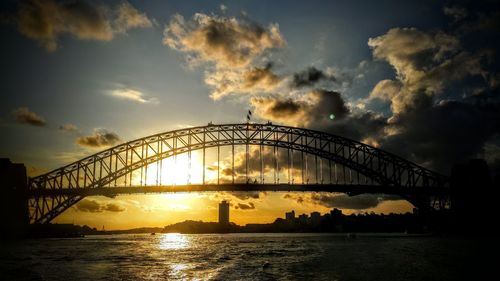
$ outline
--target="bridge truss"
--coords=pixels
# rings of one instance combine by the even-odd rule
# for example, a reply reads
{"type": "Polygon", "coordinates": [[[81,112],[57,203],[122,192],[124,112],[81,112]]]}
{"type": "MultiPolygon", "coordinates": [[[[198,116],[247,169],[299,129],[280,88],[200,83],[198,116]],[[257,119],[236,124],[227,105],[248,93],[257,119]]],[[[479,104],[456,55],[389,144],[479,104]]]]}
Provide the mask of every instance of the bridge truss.
{"type": "Polygon", "coordinates": [[[142,138],[118,145],[29,180],[29,207],[31,223],[47,223],[86,196],[95,195],[113,196],[123,193],[172,192],[181,191],[251,191],[264,190],[287,191],[317,191],[344,192],[349,194],[374,193],[384,193],[401,195],[411,201],[416,198],[434,198],[432,206],[445,207],[442,198],[448,194],[449,181],[447,177],[432,171],[392,154],[365,144],[342,137],[318,131],[270,124],[257,124],[245,123],[202,126],[171,131],[142,138]],[[196,151],[201,153],[202,176],[200,182],[193,183],[189,174],[186,184],[179,185],[171,182],[165,185],[163,164],[165,160],[188,154],[188,171],[192,166],[191,154],[196,151]],[[216,150],[216,166],[207,162],[208,150],[216,150]],[[230,156],[220,162],[222,148],[230,148],[230,156]],[[209,178],[205,175],[209,169],[217,171],[216,176],[209,178]]]}

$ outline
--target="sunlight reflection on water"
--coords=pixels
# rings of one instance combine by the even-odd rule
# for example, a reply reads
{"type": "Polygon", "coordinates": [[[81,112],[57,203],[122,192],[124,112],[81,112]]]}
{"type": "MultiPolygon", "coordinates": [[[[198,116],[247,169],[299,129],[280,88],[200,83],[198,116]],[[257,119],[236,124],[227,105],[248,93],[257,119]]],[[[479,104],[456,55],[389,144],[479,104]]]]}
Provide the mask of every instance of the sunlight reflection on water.
{"type": "MultiPolygon", "coordinates": [[[[494,269],[494,259],[483,259],[482,249],[498,248],[497,240],[485,239],[479,242],[467,239],[443,237],[413,237],[404,235],[372,234],[360,235],[355,239],[347,239],[344,234],[163,234],[155,235],[106,235],[69,239],[22,240],[0,244],[0,280],[69,280],[75,281],[174,280],[393,280],[463,280],[468,273],[483,273],[487,269],[494,269]]],[[[492,278],[478,278],[468,280],[488,280],[492,278]]]]}
{"type": "Polygon", "coordinates": [[[172,250],[185,249],[185,248],[189,247],[190,243],[189,244],[189,239],[186,235],[178,233],[167,233],[165,234],[161,234],[161,237],[159,243],[159,249],[164,250],[172,250]]]}

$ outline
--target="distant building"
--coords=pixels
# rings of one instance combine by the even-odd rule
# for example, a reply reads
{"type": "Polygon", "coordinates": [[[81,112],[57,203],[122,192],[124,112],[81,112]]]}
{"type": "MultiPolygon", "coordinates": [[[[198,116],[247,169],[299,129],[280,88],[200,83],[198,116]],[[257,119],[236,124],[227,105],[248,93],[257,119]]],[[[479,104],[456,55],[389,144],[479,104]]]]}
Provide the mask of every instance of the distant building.
{"type": "Polygon", "coordinates": [[[229,225],[229,204],[227,201],[223,200],[219,205],[219,224],[229,225]]]}
{"type": "Polygon", "coordinates": [[[319,225],[321,221],[321,214],[318,212],[312,212],[310,217],[311,219],[311,223],[314,225],[319,225]]]}
{"type": "Polygon", "coordinates": [[[334,208],[334,209],[330,211],[330,214],[331,218],[334,218],[342,216],[342,211],[336,208],[334,208]]]}
{"type": "Polygon", "coordinates": [[[298,216],[299,222],[303,223],[307,223],[308,219],[308,215],[307,214],[303,214],[298,216]]]}
{"type": "Polygon", "coordinates": [[[285,217],[286,221],[291,222],[295,220],[295,213],[293,209],[291,212],[287,212],[285,213],[285,217]]]}

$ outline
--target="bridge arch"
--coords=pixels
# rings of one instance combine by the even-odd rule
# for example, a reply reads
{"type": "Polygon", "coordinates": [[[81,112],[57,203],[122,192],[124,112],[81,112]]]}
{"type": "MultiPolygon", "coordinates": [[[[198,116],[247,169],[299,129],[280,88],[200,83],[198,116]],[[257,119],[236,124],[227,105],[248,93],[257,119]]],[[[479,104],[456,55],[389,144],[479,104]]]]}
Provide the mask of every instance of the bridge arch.
{"type": "MultiPolygon", "coordinates": [[[[276,125],[243,123],[244,124],[226,124],[202,126],[171,131],[153,135],[127,142],[91,155],[80,160],[29,180],[29,195],[30,223],[47,223],[89,194],[99,194],[112,186],[119,179],[131,174],[141,168],[173,156],[216,147],[246,145],[254,145],[275,147],[310,154],[337,163],[357,172],[372,180],[378,185],[388,187],[402,194],[425,190],[442,190],[448,187],[448,178],[395,155],[362,143],[339,136],[307,129],[276,125]]],[[[289,189],[293,191],[293,184],[288,183],[289,189]]]]}

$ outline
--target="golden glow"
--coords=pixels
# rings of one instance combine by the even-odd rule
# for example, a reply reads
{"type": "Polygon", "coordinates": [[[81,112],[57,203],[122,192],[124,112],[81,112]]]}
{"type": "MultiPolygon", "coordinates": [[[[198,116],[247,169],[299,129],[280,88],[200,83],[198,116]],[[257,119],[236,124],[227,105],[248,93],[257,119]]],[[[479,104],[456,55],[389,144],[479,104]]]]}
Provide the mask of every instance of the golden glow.
{"type": "MultiPolygon", "coordinates": [[[[135,228],[140,227],[163,227],[167,225],[188,220],[211,222],[217,221],[218,215],[218,203],[222,200],[227,200],[231,203],[230,220],[239,225],[244,225],[250,223],[271,223],[277,218],[284,217],[284,213],[293,210],[298,214],[318,211],[323,214],[329,212],[330,208],[319,202],[313,202],[307,192],[299,194],[306,199],[302,202],[284,198],[284,193],[277,192],[261,192],[258,197],[254,192],[251,196],[243,194],[233,194],[225,192],[215,193],[172,193],[137,195],[122,195],[115,198],[99,197],[90,198],[103,207],[92,211],[79,209],[74,206],[56,218],[54,223],[73,223],[91,226],[101,230],[104,225],[106,230],[135,228]],[[113,204],[120,206],[113,211],[104,207],[113,204]]],[[[190,162],[187,153],[165,159],[158,163],[152,163],[141,169],[135,170],[132,174],[132,185],[174,185],[199,184],[203,183],[203,160],[202,151],[192,151],[190,162]]],[[[220,150],[220,166],[217,164],[217,149],[207,149],[205,164],[205,183],[216,183],[218,172],[221,180],[230,180],[231,176],[222,171],[232,166],[230,150],[225,148],[220,150]]],[[[398,201],[385,201],[377,207],[363,210],[343,209],[345,214],[369,211],[380,212],[404,212],[411,211],[414,206],[403,200],[398,201]]],[[[170,240],[175,239],[182,245],[183,238],[174,237],[162,237],[163,247],[171,247],[170,240]]],[[[235,150],[235,167],[241,166],[244,156],[241,151],[235,150]]],[[[302,181],[300,171],[295,168],[290,172],[296,183],[302,181]]],[[[265,182],[273,182],[272,174],[266,170],[265,182]]],[[[256,172],[249,175],[251,179],[258,179],[260,175],[256,172]]],[[[281,171],[280,178],[286,180],[287,176],[286,171],[281,171]]]]}
{"type": "MultiPolygon", "coordinates": [[[[101,230],[104,225],[106,230],[128,229],[142,227],[162,227],[187,220],[214,222],[218,221],[218,203],[222,200],[228,200],[232,205],[230,212],[230,221],[240,225],[251,223],[271,223],[277,218],[283,218],[285,213],[294,210],[298,214],[309,214],[315,210],[323,214],[329,212],[331,208],[307,200],[301,203],[295,200],[285,199],[283,192],[275,192],[261,193],[259,198],[239,198],[229,193],[223,193],[208,192],[206,193],[173,193],[141,195],[122,195],[115,198],[99,197],[89,197],[104,206],[111,203],[119,205],[125,210],[120,212],[112,212],[108,211],[92,212],[78,210],[75,206],[69,209],[55,219],[53,223],[72,223],[94,227],[101,230]],[[247,204],[250,202],[254,203],[255,209],[236,209],[239,203],[247,204]]],[[[405,200],[396,200],[394,201],[383,201],[378,207],[363,210],[343,209],[344,214],[364,212],[404,213],[412,211],[413,206],[405,200]]],[[[309,193],[299,193],[299,195],[305,196],[309,193]]]]}
{"type": "Polygon", "coordinates": [[[171,275],[176,277],[179,278],[183,278],[182,280],[186,280],[188,279],[184,279],[186,276],[186,272],[188,268],[189,267],[185,264],[180,263],[178,264],[174,264],[170,266],[171,270],[171,275]]]}
{"type": "Polygon", "coordinates": [[[189,239],[186,235],[178,233],[166,233],[161,235],[159,243],[158,248],[162,250],[173,250],[184,249],[188,247],[189,247],[190,243],[189,239]]]}
{"type": "MultiPolygon", "coordinates": [[[[203,181],[203,166],[202,155],[200,151],[193,151],[191,154],[191,161],[186,153],[164,159],[160,162],[149,164],[142,172],[145,176],[144,180],[147,185],[174,185],[201,184],[203,181]]],[[[207,181],[212,180],[214,176],[216,177],[217,175],[205,168],[205,180],[207,181]]],[[[133,174],[133,182],[141,182],[141,170],[136,170],[133,174]]],[[[209,162],[205,164],[208,166],[209,162]]]]}

